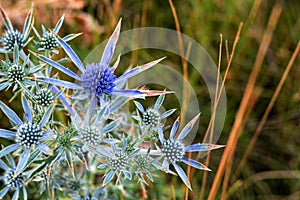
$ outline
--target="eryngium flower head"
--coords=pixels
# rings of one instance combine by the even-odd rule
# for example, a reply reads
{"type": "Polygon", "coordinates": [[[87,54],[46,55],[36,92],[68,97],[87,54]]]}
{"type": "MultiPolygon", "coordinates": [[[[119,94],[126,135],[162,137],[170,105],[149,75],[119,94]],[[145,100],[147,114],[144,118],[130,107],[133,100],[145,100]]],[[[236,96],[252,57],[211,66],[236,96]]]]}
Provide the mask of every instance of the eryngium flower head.
{"type": "Polygon", "coordinates": [[[119,171],[126,169],[127,166],[129,165],[127,153],[121,150],[117,150],[114,154],[114,158],[109,158],[109,163],[113,171],[114,169],[114,171],[121,170],[119,171]]]}
{"type": "Polygon", "coordinates": [[[16,64],[12,64],[8,69],[7,74],[9,80],[14,82],[15,81],[23,81],[25,76],[25,72],[23,67],[20,65],[16,64]]]}
{"type": "Polygon", "coordinates": [[[147,156],[143,155],[138,155],[140,156],[137,156],[136,160],[135,160],[138,172],[139,171],[149,171],[150,167],[151,169],[151,165],[150,161],[147,156]]]}
{"type": "Polygon", "coordinates": [[[47,31],[47,33],[41,38],[39,42],[36,43],[38,44],[40,48],[47,50],[51,50],[59,47],[59,45],[54,36],[51,32],[47,31]]]}
{"type": "Polygon", "coordinates": [[[44,88],[42,89],[37,91],[36,96],[35,94],[35,99],[38,104],[43,106],[46,107],[50,105],[51,105],[54,100],[54,95],[53,97],[52,91],[46,88],[44,88]]]}
{"type": "Polygon", "coordinates": [[[41,138],[43,134],[41,131],[39,124],[28,122],[23,124],[18,128],[16,138],[16,142],[20,145],[26,148],[30,148],[37,144],[41,138]]]}
{"type": "Polygon", "coordinates": [[[108,94],[108,95],[112,93],[114,88],[117,85],[113,82],[117,79],[112,68],[108,66],[99,63],[97,64],[91,64],[86,67],[86,71],[81,75],[82,83],[81,83],[84,88],[90,93],[95,93],[95,95],[99,97],[103,94],[108,94]]]}
{"type": "Polygon", "coordinates": [[[3,47],[5,50],[10,52],[13,51],[15,43],[16,44],[17,44],[20,50],[23,46],[24,46],[25,42],[24,36],[17,30],[8,30],[10,31],[6,31],[3,35],[2,42],[3,40],[3,47]]]}
{"type": "Polygon", "coordinates": [[[148,125],[152,127],[157,127],[160,122],[160,115],[158,111],[154,109],[150,108],[145,112],[143,114],[142,123],[145,123],[143,124],[148,125]]]}
{"type": "Polygon", "coordinates": [[[15,174],[15,169],[11,168],[7,170],[4,176],[4,181],[6,186],[14,190],[18,189],[19,188],[23,185],[25,178],[23,174],[21,173],[19,173],[16,177],[15,174]]]}
{"type": "Polygon", "coordinates": [[[163,144],[163,148],[161,150],[163,153],[165,157],[169,162],[173,163],[181,161],[185,154],[185,147],[183,143],[177,140],[172,140],[174,141],[169,140],[165,140],[163,144]]]}
{"type": "Polygon", "coordinates": [[[96,145],[100,142],[101,138],[101,133],[99,129],[95,127],[86,127],[82,129],[80,133],[80,137],[83,141],[83,143],[91,145],[96,145]]]}

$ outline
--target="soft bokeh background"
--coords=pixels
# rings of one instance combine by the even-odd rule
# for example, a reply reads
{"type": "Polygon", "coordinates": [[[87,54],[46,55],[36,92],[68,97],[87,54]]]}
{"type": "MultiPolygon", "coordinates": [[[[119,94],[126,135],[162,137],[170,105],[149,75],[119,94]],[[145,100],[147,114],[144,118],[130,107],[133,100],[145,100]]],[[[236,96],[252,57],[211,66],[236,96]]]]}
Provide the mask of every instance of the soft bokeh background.
{"type": "MultiPolygon", "coordinates": [[[[221,0],[174,0],[174,4],[180,25],[181,32],[193,38],[204,47],[217,64],[218,58],[220,35],[223,34],[223,48],[221,68],[221,74],[224,75],[228,60],[226,54],[225,39],[228,43],[228,47],[230,52],[240,21],[244,24],[230,70],[225,84],[227,96],[227,114],[223,132],[219,140],[218,144],[226,144],[230,134],[248,79],[253,68],[264,33],[266,29],[272,8],[276,5],[281,9],[281,15],[274,31],[259,73],[254,92],[253,107],[249,109],[248,118],[241,125],[242,130],[237,145],[233,159],[231,173],[225,172],[229,177],[228,187],[224,188],[224,183],[220,186],[216,198],[241,199],[300,199],[300,134],[300,56],[297,57],[259,138],[250,154],[247,162],[239,176],[235,177],[236,170],[276,88],[287,64],[300,38],[300,2],[296,0],[253,0],[238,1],[230,0],[225,1],[221,0]]],[[[131,0],[122,1],[96,0],[85,1],[81,0],[70,1],[64,0],[46,0],[35,2],[34,14],[36,27],[40,28],[39,24],[43,24],[48,27],[53,27],[62,14],[65,13],[65,22],[59,34],[64,35],[70,33],[83,32],[81,36],[70,43],[82,59],[96,46],[110,35],[120,17],[123,18],[121,31],[139,27],[162,27],[176,30],[174,18],[168,1],[150,0],[145,1],[131,0]]],[[[186,197],[186,188],[179,178],[161,174],[155,180],[155,184],[147,186],[147,194],[149,199],[182,199],[186,197]]],[[[212,170],[206,177],[207,182],[200,195],[203,177],[203,171],[195,171],[191,180],[193,188],[188,194],[188,199],[208,198],[224,149],[212,151],[209,166],[212,170]]],[[[188,66],[189,80],[197,93],[202,113],[199,133],[194,142],[201,142],[208,126],[210,118],[210,99],[204,83],[199,75],[195,75],[192,66],[188,66]]],[[[21,0],[2,1],[1,4],[15,26],[21,29],[26,15],[31,5],[31,1],[21,0]]],[[[124,57],[124,67],[131,63],[135,64],[139,59],[147,57],[147,53],[134,52],[124,57]]],[[[173,55],[168,55],[170,65],[182,73],[182,67],[180,58],[173,55]]],[[[1,116],[0,127],[7,126],[6,118],[1,116]]],[[[167,103],[177,105],[171,98],[167,98],[167,103]]],[[[1,99],[8,99],[7,94],[1,94],[1,99]]],[[[133,188],[131,192],[142,192],[137,188],[133,188]]],[[[200,162],[205,162],[205,158],[201,158],[200,162]]],[[[3,21],[0,25],[3,31],[3,21]]]]}

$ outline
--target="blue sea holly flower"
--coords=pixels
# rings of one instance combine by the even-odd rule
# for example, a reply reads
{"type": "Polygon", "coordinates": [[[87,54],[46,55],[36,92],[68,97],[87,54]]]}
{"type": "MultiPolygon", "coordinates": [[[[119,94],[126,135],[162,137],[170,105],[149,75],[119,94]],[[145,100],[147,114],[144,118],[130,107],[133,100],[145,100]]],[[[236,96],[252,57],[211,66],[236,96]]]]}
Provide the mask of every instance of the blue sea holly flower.
{"type": "MultiPolygon", "coordinates": [[[[0,159],[0,168],[5,172],[4,176],[0,178],[0,179],[4,181],[4,186],[5,186],[0,192],[0,199],[1,199],[6,195],[9,190],[13,190],[15,191],[13,195],[12,199],[19,199],[20,190],[22,190],[23,194],[23,200],[27,200],[27,191],[25,185],[25,181],[27,181],[27,176],[28,178],[27,172],[17,172],[16,169],[16,164],[14,160],[10,154],[9,153],[6,157],[10,165],[10,167],[4,162],[0,159]]],[[[19,160],[20,164],[21,160],[19,160]]]]}
{"type": "Polygon", "coordinates": [[[140,151],[138,155],[135,157],[134,161],[134,165],[133,169],[135,172],[135,173],[141,182],[147,184],[147,183],[144,178],[144,176],[145,174],[147,178],[153,182],[154,182],[151,172],[152,171],[156,169],[160,169],[161,168],[161,164],[158,161],[162,158],[160,157],[156,157],[155,159],[150,156],[150,149],[149,147],[145,155],[140,151]]]}
{"type": "Polygon", "coordinates": [[[58,42],[81,73],[80,77],[71,70],[56,62],[42,55],[34,53],[38,58],[73,78],[78,82],[74,83],[57,79],[44,77],[37,77],[37,80],[51,84],[81,91],[83,92],[79,95],[72,97],[76,99],[85,99],[92,95],[92,110],[96,104],[97,98],[99,99],[102,106],[107,102],[107,96],[113,95],[120,96],[126,96],[132,98],[143,98],[147,96],[155,95],[150,91],[136,90],[116,89],[118,84],[122,83],[128,79],[152,67],[161,61],[163,58],[151,62],[134,68],[119,77],[116,76],[114,72],[118,65],[120,60],[119,56],[116,62],[112,67],[109,65],[113,55],[120,33],[121,19],[105,47],[100,63],[94,63],[84,66],[78,57],[72,49],[63,39],[56,35],[55,36],[58,42]]]}
{"type": "MultiPolygon", "coordinates": [[[[88,112],[91,110],[87,110],[85,114],[83,119],[79,116],[71,116],[72,121],[75,128],[78,133],[78,137],[74,139],[80,141],[83,145],[82,149],[85,152],[90,150],[90,146],[94,147],[95,146],[99,145],[101,143],[108,144],[115,143],[119,140],[111,138],[106,137],[108,134],[119,126],[121,122],[121,119],[115,118],[110,121],[110,123],[106,123],[110,120],[106,114],[107,112],[107,106],[105,106],[91,113],[88,112]]],[[[82,111],[83,111],[87,108],[82,108],[81,112],[82,111]]]]}
{"type": "Polygon", "coordinates": [[[134,102],[135,105],[141,114],[136,116],[131,116],[139,122],[143,139],[147,140],[150,139],[158,139],[158,131],[159,129],[163,129],[163,125],[162,120],[163,120],[173,114],[176,110],[177,109],[171,109],[167,111],[166,111],[162,114],[160,114],[160,109],[163,103],[165,96],[166,95],[160,95],[157,99],[154,106],[146,109],[139,102],[135,101],[134,102]]]}
{"type": "Polygon", "coordinates": [[[224,145],[220,145],[201,143],[194,144],[187,146],[183,143],[184,138],[189,134],[200,115],[199,114],[191,120],[182,130],[175,139],[174,137],[177,131],[179,124],[179,118],[175,121],[173,125],[171,130],[169,139],[165,140],[162,131],[159,131],[159,137],[162,147],[156,146],[159,151],[161,151],[164,157],[163,162],[163,170],[167,172],[169,171],[169,165],[172,164],[180,177],[187,187],[191,190],[191,185],[184,171],[177,163],[182,162],[198,169],[210,171],[210,169],[205,166],[201,163],[195,160],[190,159],[185,157],[185,153],[190,152],[208,151],[224,147],[224,145]]]}
{"type": "Polygon", "coordinates": [[[130,152],[126,151],[127,147],[127,142],[125,137],[122,141],[122,146],[121,148],[116,146],[116,144],[111,144],[112,148],[108,149],[104,147],[97,147],[97,148],[96,152],[103,157],[107,158],[107,162],[100,165],[96,168],[101,169],[109,168],[105,175],[105,177],[103,181],[103,186],[107,185],[114,177],[115,175],[120,176],[122,172],[123,174],[126,178],[130,180],[132,179],[132,175],[129,168],[132,167],[133,158],[139,153],[140,149],[137,148],[130,152]]]}
{"type": "Polygon", "coordinates": [[[33,7],[30,9],[25,20],[23,31],[22,33],[14,28],[10,20],[3,9],[0,5],[0,9],[6,29],[8,29],[4,33],[0,41],[2,44],[2,48],[0,48],[0,53],[5,53],[12,52],[14,48],[14,45],[17,44],[18,48],[21,49],[29,43],[29,41],[33,38],[29,38],[29,36],[31,29],[33,25],[33,7]]]}
{"type": "Polygon", "coordinates": [[[0,102],[0,108],[2,111],[9,119],[15,128],[14,127],[15,131],[0,129],[0,137],[10,140],[14,140],[16,143],[8,146],[4,148],[0,151],[0,158],[16,150],[21,148],[25,149],[21,155],[18,166],[16,167],[16,171],[19,172],[25,168],[30,155],[30,150],[36,146],[37,146],[39,150],[46,154],[50,155],[54,154],[50,147],[42,143],[44,141],[51,140],[51,136],[50,138],[49,135],[52,131],[50,130],[46,130],[45,127],[46,123],[48,122],[51,116],[53,111],[53,107],[49,107],[44,113],[39,123],[33,121],[33,117],[31,112],[31,108],[28,102],[23,95],[21,98],[22,104],[26,119],[25,121],[22,121],[14,111],[12,110],[1,101],[0,102]]]}
{"type": "Polygon", "coordinates": [[[7,56],[5,61],[1,60],[0,79],[0,91],[12,87],[12,91],[14,91],[18,88],[20,88],[24,91],[30,95],[31,94],[27,88],[26,86],[31,86],[35,83],[31,80],[34,74],[42,68],[42,65],[40,65],[36,66],[32,68],[28,68],[29,58],[28,56],[25,61],[21,64],[20,65],[19,58],[20,53],[17,45],[15,43],[14,47],[13,56],[13,61],[11,61],[7,56]]]}
{"type": "MultiPolygon", "coordinates": [[[[34,39],[34,43],[38,46],[38,51],[48,51],[57,54],[59,53],[57,49],[57,48],[61,47],[60,46],[55,37],[54,34],[58,34],[59,31],[63,23],[64,19],[64,14],[58,21],[53,30],[53,34],[51,31],[47,31],[47,30],[42,24],[42,35],[39,34],[37,30],[33,27],[33,30],[36,35],[38,39],[36,42],[34,39]]],[[[70,34],[61,39],[67,42],[77,37],[78,36],[82,34],[80,33],[78,34],[70,34]]]]}

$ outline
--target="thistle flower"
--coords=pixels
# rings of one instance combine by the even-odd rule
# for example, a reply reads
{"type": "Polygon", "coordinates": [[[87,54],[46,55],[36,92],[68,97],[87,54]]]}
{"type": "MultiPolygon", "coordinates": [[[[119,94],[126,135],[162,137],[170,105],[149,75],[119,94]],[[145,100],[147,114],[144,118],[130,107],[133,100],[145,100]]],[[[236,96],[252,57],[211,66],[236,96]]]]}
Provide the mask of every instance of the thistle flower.
{"type": "Polygon", "coordinates": [[[19,56],[20,52],[17,45],[15,43],[13,53],[13,62],[11,62],[7,56],[6,61],[1,61],[2,67],[0,71],[0,91],[8,88],[12,86],[13,86],[13,91],[20,87],[23,90],[30,95],[30,93],[26,86],[31,86],[35,84],[30,80],[34,73],[35,73],[41,69],[42,67],[43,66],[39,65],[29,69],[28,66],[27,68],[29,61],[29,57],[27,57],[25,61],[21,65],[19,62],[19,56]]]}
{"type": "MultiPolygon", "coordinates": [[[[5,187],[0,191],[0,199],[1,199],[6,195],[9,190],[13,190],[15,191],[12,199],[18,199],[19,197],[20,189],[22,189],[24,199],[27,199],[27,191],[25,186],[25,182],[27,179],[27,173],[25,172],[17,172],[16,168],[16,164],[10,154],[9,154],[7,155],[6,156],[6,160],[7,159],[11,167],[9,167],[6,163],[1,160],[0,161],[0,168],[5,171],[5,173],[3,177],[0,178],[4,181],[4,183],[5,187]]],[[[22,160],[19,160],[18,167],[21,161],[22,160]]]]}
{"type": "Polygon", "coordinates": [[[2,48],[0,48],[0,53],[5,53],[12,52],[15,44],[18,46],[18,49],[22,49],[23,47],[27,45],[32,38],[29,38],[29,36],[31,29],[33,25],[33,7],[30,9],[25,20],[23,31],[22,33],[14,28],[3,8],[0,5],[0,10],[3,17],[3,20],[7,30],[3,35],[0,41],[2,44],[2,48]]]}
{"type": "Polygon", "coordinates": [[[58,145],[59,152],[56,156],[56,159],[63,160],[61,161],[66,161],[72,175],[74,179],[76,175],[75,172],[74,163],[74,159],[80,161],[88,170],[88,163],[82,151],[81,150],[82,146],[82,142],[78,139],[78,132],[77,128],[73,125],[69,124],[64,130],[61,134],[59,130],[60,129],[56,129],[54,133],[57,135],[56,140],[56,141],[58,145]]]}
{"type": "MultiPolygon", "coordinates": [[[[78,135],[77,140],[84,144],[83,145],[82,148],[84,152],[89,151],[90,151],[90,146],[96,146],[102,143],[108,144],[115,143],[119,140],[117,140],[112,138],[105,137],[105,135],[117,128],[120,125],[121,119],[117,118],[115,118],[109,123],[107,123],[108,119],[108,116],[105,116],[107,112],[107,106],[100,108],[96,111],[89,113],[90,109],[85,114],[84,119],[81,119],[80,116],[74,116],[72,117],[73,123],[78,133],[78,135]],[[91,119],[90,116],[94,116],[91,119]]],[[[82,108],[82,112],[83,110],[87,108],[82,108]]]]}
{"type": "Polygon", "coordinates": [[[147,177],[147,178],[154,182],[153,178],[151,175],[151,171],[153,171],[155,169],[160,169],[161,167],[160,163],[157,161],[161,159],[161,157],[158,157],[154,159],[150,156],[150,147],[145,154],[140,153],[135,157],[134,162],[134,167],[135,173],[138,177],[141,182],[147,184],[143,177],[145,174],[147,177]]]}
{"type": "Polygon", "coordinates": [[[179,118],[175,121],[173,125],[171,130],[169,139],[165,140],[162,131],[159,131],[159,138],[162,145],[161,149],[158,145],[157,148],[162,153],[164,158],[163,161],[163,170],[167,172],[169,171],[169,165],[172,164],[180,177],[187,187],[191,190],[191,185],[185,173],[182,168],[178,164],[178,162],[182,162],[198,169],[210,171],[210,169],[205,166],[201,163],[191,159],[185,157],[185,153],[190,152],[208,151],[224,147],[223,145],[219,145],[200,143],[194,144],[187,146],[182,142],[192,129],[198,118],[199,118],[200,114],[199,114],[191,120],[182,130],[176,138],[176,140],[174,137],[177,131],[179,124],[179,118]]]}
{"type": "Polygon", "coordinates": [[[102,156],[106,158],[108,162],[101,164],[96,168],[101,169],[109,168],[110,169],[106,172],[105,177],[103,181],[103,186],[107,185],[113,178],[115,175],[120,176],[122,172],[123,174],[127,179],[131,180],[132,178],[132,174],[128,170],[131,166],[132,159],[136,156],[140,149],[136,148],[131,152],[126,151],[127,145],[127,143],[126,138],[123,138],[122,143],[123,143],[121,148],[116,146],[115,144],[111,144],[112,148],[107,150],[105,148],[99,147],[97,149],[97,153],[102,156]]]}
{"type": "MultiPolygon", "coordinates": [[[[54,28],[53,29],[53,34],[51,31],[47,31],[45,27],[42,24],[42,35],[39,34],[37,30],[33,27],[33,29],[38,39],[38,41],[33,40],[38,47],[38,51],[47,51],[52,52],[57,54],[59,53],[57,49],[57,48],[61,47],[60,46],[55,37],[54,34],[58,34],[59,31],[63,23],[64,19],[64,14],[58,21],[54,28]]],[[[70,34],[61,39],[64,41],[67,42],[71,40],[80,35],[80,33],[78,34],[70,34]]]]}
{"type": "MultiPolygon", "coordinates": [[[[167,111],[162,114],[160,114],[159,110],[164,101],[165,95],[160,95],[157,99],[154,106],[147,109],[143,109],[145,108],[139,102],[135,101],[134,100],[135,105],[141,114],[141,115],[136,116],[132,116],[133,118],[137,120],[140,124],[142,135],[143,138],[147,140],[148,139],[152,137],[150,136],[155,136],[159,134],[155,134],[159,131],[158,130],[163,128],[162,120],[168,117],[176,111],[176,109],[171,109],[167,111]]],[[[156,137],[154,138],[157,139],[156,137]]]]}
{"type": "Polygon", "coordinates": [[[106,104],[107,96],[115,95],[118,96],[124,96],[132,98],[143,98],[146,96],[157,95],[157,90],[153,93],[150,91],[117,89],[117,86],[128,79],[152,67],[161,61],[163,58],[154,61],[141,66],[136,67],[117,78],[114,72],[118,65],[120,60],[120,56],[112,67],[109,65],[113,55],[120,32],[121,20],[120,20],[112,35],[109,39],[101,59],[100,63],[94,63],[84,66],[78,57],[69,45],[62,39],[56,35],[55,36],[58,42],[81,73],[80,77],[69,69],[54,61],[42,55],[34,53],[33,54],[43,61],[66,74],[75,79],[79,83],[73,83],[52,78],[42,77],[37,77],[37,80],[40,81],[59,86],[63,86],[75,90],[82,91],[82,94],[72,97],[76,99],[85,99],[92,95],[92,105],[90,109],[93,110],[96,104],[97,98],[99,99],[102,106],[106,104]]]}
{"type": "Polygon", "coordinates": [[[42,88],[41,90],[37,90],[35,97],[35,101],[40,105],[44,107],[47,107],[53,103],[55,97],[53,96],[52,91],[47,88],[42,88]]]}
{"type": "Polygon", "coordinates": [[[51,140],[51,137],[49,137],[51,130],[42,131],[50,118],[53,111],[53,107],[49,107],[45,112],[40,122],[39,123],[33,122],[33,117],[31,112],[31,108],[28,102],[24,96],[21,97],[23,109],[26,117],[26,121],[22,121],[14,111],[12,110],[1,101],[0,102],[0,108],[3,112],[10,120],[14,127],[15,125],[17,130],[13,131],[2,129],[0,129],[0,137],[10,140],[15,140],[16,143],[8,146],[4,148],[0,151],[0,157],[8,154],[20,148],[25,149],[21,155],[18,166],[16,168],[17,173],[25,168],[30,155],[30,150],[36,146],[37,146],[39,150],[48,155],[52,155],[53,153],[49,146],[42,143],[44,141],[51,140]]]}

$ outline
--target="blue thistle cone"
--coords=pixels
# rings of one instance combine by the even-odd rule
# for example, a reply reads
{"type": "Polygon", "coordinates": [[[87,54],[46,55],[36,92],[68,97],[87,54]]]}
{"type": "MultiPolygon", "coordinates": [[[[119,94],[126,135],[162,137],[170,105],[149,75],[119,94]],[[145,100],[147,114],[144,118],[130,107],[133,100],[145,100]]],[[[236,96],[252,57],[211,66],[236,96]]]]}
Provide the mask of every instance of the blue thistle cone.
{"type": "Polygon", "coordinates": [[[95,95],[99,97],[103,94],[108,94],[108,95],[112,93],[114,88],[117,85],[113,82],[116,80],[116,77],[113,70],[108,66],[101,64],[92,64],[87,66],[86,70],[81,76],[82,81],[81,85],[90,93],[95,93],[95,95]]]}
{"type": "Polygon", "coordinates": [[[19,49],[24,48],[22,47],[26,44],[25,43],[24,35],[19,32],[18,30],[12,30],[14,31],[9,30],[11,31],[6,31],[3,35],[3,39],[2,37],[3,43],[3,47],[6,51],[11,52],[13,51],[15,43],[16,44],[17,44],[19,49]]]}
{"type": "Polygon", "coordinates": [[[23,186],[25,178],[23,174],[21,173],[19,173],[16,177],[15,174],[15,169],[11,168],[7,170],[4,176],[4,181],[6,186],[14,190],[15,190],[21,187],[22,186],[23,186]]]}
{"type": "Polygon", "coordinates": [[[40,105],[46,107],[52,104],[54,100],[54,95],[53,97],[52,91],[46,88],[44,88],[42,89],[37,91],[35,97],[36,102],[40,105]]]}
{"type": "Polygon", "coordinates": [[[175,140],[173,141],[169,140],[165,140],[163,144],[163,148],[161,150],[169,162],[174,163],[179,161],[184,157],[185,153],[185,147],[183,143],[179,141],[175,140]]]}
{"type": "Polygon", "coordinates": [[[43,134],[38,124],[29,122],[23,124],[18,128],[16,138],[16,142],[20,144],[22,146],[26,148],[30,148],[38,143],[41,138],[43,134]]]}
{"type": "Polygon", "coordinates": [[[12,64],[8,69],[7,71],[7,75],[9,80],[14,82],[18,80],[19,81],[23,81],[25,76],[25,72],[23,67],[20,65],[16,64],[12,64]]]}

